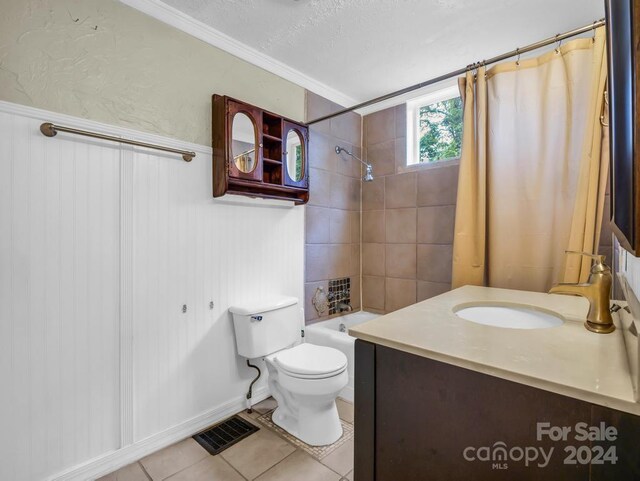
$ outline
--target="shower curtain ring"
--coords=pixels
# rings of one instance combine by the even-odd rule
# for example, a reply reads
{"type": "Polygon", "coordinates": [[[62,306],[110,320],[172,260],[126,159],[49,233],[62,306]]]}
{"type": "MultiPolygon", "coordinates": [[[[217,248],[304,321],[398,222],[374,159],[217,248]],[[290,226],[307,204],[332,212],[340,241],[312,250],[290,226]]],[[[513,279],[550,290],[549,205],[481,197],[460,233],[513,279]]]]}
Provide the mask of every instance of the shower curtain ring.
{"type": "Polygon", "coordinates": [[[597,21],[594,21],[593,24],[593,30],[592,43],[595,43],[596,39],[596,32],[597,26],[596,28],[597,21]]]}
{"type": "Polygon", "coordinates": [[[516,62],[516,66],[519,66],[520,64],[520,49],[518,48],[517,47],[516,52],[517,58],[515,64],[516,62]]]}
{"type": "Polygon", "coordinates": [[[559,34],[558,34],[554,37],[556,38],[557,46],[555,49],[555,53],[558,54],[560,53],[560,49],[562,41],[563,40],[558,40],[558,37],[561,35],[559,34]]]}

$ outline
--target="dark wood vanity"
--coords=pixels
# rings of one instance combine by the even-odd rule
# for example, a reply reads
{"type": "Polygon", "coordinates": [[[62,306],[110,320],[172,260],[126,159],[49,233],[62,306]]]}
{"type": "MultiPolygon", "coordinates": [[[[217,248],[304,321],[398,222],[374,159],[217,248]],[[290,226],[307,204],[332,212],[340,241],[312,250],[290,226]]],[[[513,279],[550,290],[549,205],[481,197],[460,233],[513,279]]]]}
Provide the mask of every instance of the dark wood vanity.
{"type": "Polygon", "coordinates": [[[309,195],[308,156],[308,126],[227,96],[213,95],[212,135],[213,157],[213,197],[219,197],[229,193],[257,197],[291,200],[298,204],[307,203],[309,195]]]}
{"type": "Polygon", "coordinates": [[[554,481],[632,481],[640,479],[640,444],[636,435],[640,432],[640,417],[605,407],[357,339],[355,345],[355,454],[354,481],[498,481],[531,481],[535,480],[554,481]],[[547,454],[553,448],[547,465],[538,466],[544,459],[538,450],[538,458],[525,467],[525,460],[502,459],[500,442],[509,450],[514,447],[544,449],[547,454]],[[582,441],[575,440],[577,423],[599,427],[616,427],[616,440],[582,441]],[[549,423],[549,427],[571,427],[566,441],[554,440],[547,434],[537,441],[538,426],[540,422],[549,423]],[[616,463],[583,463],[585,454],[594,458],[600,454],[602,460],[611,446],[615,446],[616,463]],[[481,447],[488,447],[493,458],[488,461],[482,461],[481,447]]]}

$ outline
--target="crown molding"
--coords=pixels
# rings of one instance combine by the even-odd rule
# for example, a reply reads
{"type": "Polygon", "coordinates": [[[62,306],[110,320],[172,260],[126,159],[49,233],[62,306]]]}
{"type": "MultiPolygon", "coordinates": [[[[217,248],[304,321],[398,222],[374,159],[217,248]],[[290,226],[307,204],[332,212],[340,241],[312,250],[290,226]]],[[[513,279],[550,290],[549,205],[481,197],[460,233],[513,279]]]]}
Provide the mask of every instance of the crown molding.
{"type": "Polygon", "coordinates": [[[119,0],[129,6],[226,52],[306,89],[342,106],[356,105],[357,100],[261,52],[247,45],[240,42],[210,26],[158,0],[119,0]]]}

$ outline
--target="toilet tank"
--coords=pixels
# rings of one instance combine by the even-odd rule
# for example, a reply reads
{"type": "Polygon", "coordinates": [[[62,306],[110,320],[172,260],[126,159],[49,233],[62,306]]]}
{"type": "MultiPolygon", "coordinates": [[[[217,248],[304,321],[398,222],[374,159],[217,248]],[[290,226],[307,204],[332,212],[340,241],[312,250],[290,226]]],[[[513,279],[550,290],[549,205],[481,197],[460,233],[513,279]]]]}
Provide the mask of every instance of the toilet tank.
{"type": "Polygon", "coordinates": [[[279,297],[266,302],[260,302],[230,307],[229,310],[233,317],[238,355],[251,359],[262,357],[276,352],[292,345],[300,340],[301,334],[301,315],[297,299],[293,297],[279,297]]]}

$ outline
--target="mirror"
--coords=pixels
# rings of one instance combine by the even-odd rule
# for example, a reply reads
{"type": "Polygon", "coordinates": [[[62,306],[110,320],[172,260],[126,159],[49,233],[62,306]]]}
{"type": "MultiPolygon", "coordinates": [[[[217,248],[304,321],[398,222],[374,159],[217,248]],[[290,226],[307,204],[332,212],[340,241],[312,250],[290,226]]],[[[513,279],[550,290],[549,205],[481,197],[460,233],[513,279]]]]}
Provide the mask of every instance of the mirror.
{"type": "Polygon", "coordinates": [[[296,130],[290,130],[287,135],[286,142],[285,161],[289,178],[295,182],[299,182],[303,179],[304,173],[304,158],[305,156],[303,139],[300,133],[296,130]]]}
{"type": "Polygon", "coordinates": [[[232,128],[232,151],[233,161],[238,170],[244,173],[250,173],[257,167],[256,146],[256,129],[254,124],[249,115],[243,112],[239,112],[233,117],[232,128]]]}

